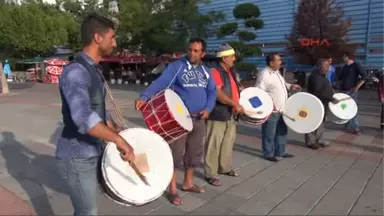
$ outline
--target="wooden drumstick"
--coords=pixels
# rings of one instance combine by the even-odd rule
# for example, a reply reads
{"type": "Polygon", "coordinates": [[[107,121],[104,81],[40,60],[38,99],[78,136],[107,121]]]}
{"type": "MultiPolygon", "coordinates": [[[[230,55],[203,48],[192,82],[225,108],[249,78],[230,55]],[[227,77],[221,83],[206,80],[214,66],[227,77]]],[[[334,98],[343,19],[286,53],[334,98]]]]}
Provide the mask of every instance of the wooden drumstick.
{"type": "Polygon", "coordinates": [[[293,118],[289,116],[283,112],[280,112],[281,114],[292,121],[296,121],[295,118],[293,118]]]}
{"type": "MultiPolygon", "coordinates": [[[[126,129],[127,129],[127,124],[126,126],[125,121],[119,107],[117,105],[114,101],[111,91],[106,81],[104,82],[105,86],[107,94],[108,94],[115,109],[116,114],[120,122],[121,126],[125,127],[123,128],[126,129]]],[[[144,183],[149,186],[149,184],[146,178],[140,171],[137,167],[134,161],[128,164],[132,167],[135,172],[144,183]]]]}

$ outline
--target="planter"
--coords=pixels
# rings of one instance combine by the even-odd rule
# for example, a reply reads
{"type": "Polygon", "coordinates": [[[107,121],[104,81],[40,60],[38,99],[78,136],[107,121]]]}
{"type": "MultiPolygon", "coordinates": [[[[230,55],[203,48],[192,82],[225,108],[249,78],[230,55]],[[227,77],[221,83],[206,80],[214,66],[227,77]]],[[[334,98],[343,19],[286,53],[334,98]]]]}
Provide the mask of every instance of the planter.
{"type": "Polygon", "coordinates": [[[140,84],[140,80],[136,80],[136,84],[139,85],[140,84]]]}
{"type": "Polygon", "coordinates": [[[148,86],[148,82],[144,82],[144,85],[147,86],[148,86]]]}
{"type": "Polygon", "coordinates": [[[110,80],[111,84],[115,84],[115,79],[112,79],[110,80]]]}
{"type": "Polygon", "coordinates": [[[122,79],[118,79],[117,82],[118,84],[122,84],[122,79]]]}

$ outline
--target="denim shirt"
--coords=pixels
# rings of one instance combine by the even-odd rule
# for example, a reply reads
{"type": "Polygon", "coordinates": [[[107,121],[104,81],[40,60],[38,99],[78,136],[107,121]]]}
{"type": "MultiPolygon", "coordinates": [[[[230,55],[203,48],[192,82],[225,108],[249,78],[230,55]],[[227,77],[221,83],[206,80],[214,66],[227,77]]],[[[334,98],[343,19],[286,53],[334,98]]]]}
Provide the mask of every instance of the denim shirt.
{"type": "MultiPolygon", "coordinates": [[[[95,112],[90,109],[90,98],[88,89],[91,82],[90,74],[84,66],[78,63],[71,63],[65,67],[62,75],[60,79],[59,87],[63,94],[63,96],[68,103],[72,119],[78,129],[78,132],[82,134],[87,134],[90,129],[100,122],[102,122],[102,118],[95,112]]],[[[56,152],[56,157],[61,158],[86,158],[100,156],[102,151],[102,146],[100,146],[80,140],[76,138],[67,138],[62,135],[58,138],[56,152]]],[[[97,64],[91,58],[81,51],[78,55],[80,55],[91,65],[97,64]]],[[[99,68],[97,76],[104,94],[105,94],[105,91],[102,80],[102,74],[99,68]]],[[[106,111],[105,120],[111,120],[110,114],[106,111]]]]}

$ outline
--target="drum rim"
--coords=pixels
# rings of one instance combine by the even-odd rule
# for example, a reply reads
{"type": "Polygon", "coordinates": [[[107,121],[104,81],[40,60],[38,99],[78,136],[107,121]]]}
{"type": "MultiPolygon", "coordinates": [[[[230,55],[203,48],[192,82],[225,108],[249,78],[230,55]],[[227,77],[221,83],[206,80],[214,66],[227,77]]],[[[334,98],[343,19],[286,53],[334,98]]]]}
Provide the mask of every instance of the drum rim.
{"type": "MultiPolygon", "coordinates": [[[[320,109],[321,107],[321,112],[324,119],[325,110],[324,106],[320,99],[317,97],[309,93],[305,92],[298,92],[289,97],[285,103],[283,108],[283,112],[284,112],[287,106],[289,100],[296,95],[302,94],[304,95],[308,95],[316,100],[321,104],[320,109]]],[[[286,125],[292,130],[299,134],[311,133],[312,132],[316,130],[322,124],[323,120],[322,120],[318,122],[316,128],[311,131],[306,131],[304,132],[294,129],[288,126],[291,125],[286,122],[288,121],[292,121],[289,118],[284,115],[283,114],[283,119],[286,125]]]]}
{"type": "MultiPolygon", "coordinates": [[[[103,181],[108,188],[113,194],[114,195],[128,203],[130,203],[127,205],[138,206],[143,206],[150,203],[154,201],[164,194],[167,188],[170,183],[172,178],[170,178],[168,183],[164,190],[157,195],[156,195],[151,198],[144,200],[146,201],[140,202],[135,202],[135,200],[131,200],[130,198],[122,196],[121,194],[117,192],[117,190],[113,187],[108,179],[108,178],[107,174],[103,165],[105,164],[106,156],[107,149],[111,146],[115,146],[115,144],[111,142],[108,142],[103,152],[102,158],[101,171],[103,179],[103,181]]],[[[122,131],[119,134],[129,130],[142,130],[149,131],[163,139],[161,136],[154,132],[150,130],[144,128],[140,128],[136,127],[138,128],[129,128],[122,131]]],[[[171,156],[172,154],[171,150],[170,148],[166,141],[164,139],[164,141],[167,145],[168,149],[167,149],[169,152],[171,156]]],[[[174,169],[174,165],[172,162],[172,170],[174,169]]]]}

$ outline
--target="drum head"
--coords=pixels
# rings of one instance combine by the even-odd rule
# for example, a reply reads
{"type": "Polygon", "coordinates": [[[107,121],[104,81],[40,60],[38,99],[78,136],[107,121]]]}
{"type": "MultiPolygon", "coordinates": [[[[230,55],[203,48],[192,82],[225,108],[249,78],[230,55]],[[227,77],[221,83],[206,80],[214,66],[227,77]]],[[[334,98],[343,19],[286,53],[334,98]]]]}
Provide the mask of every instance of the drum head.
{"type": "Polygon", "coordinates": [[[255,87],[250,87],[243,90],[240,95],[240,100],[239,102],[242,107],[246,110],[246,115],[247,115],[251,118],[258,119],[262,119],[266,118],[272,113],[273,109],[274,108],[272,99],[268,94],[268,93],[259,88],[255,87]]]}
{"type": "Polygon", "coordinates": [[[316,97],[308,93],[302,92],[293,95],[289,97],[284,107],[283,112],[286,116],[283,116],[284,121],[290,129],[300,134],[309,133],[317,129],[320,125],[323,120],[324,114],[324,107],[320,100],[316,97]],[[295,121],[291,120],[292,117],[295,121]]]}
{"type": "Polygon", "coordinates": [[[356,102],[349,95],[342,93],[335,93],[333,97],[337,99],[342,101],[336,104],[334,104],[331,102],[328,103],[329,108],[333,115],[342,120],[349,120],[353,118],[357,113],[358,112],[358,108],[356,102]]]}
{"type": "Polygon", "coordinates": [[[114,143],[108,143],[103,155],[101,169],[104,180],[109,189],[118,197],[126,202],[136,206],[146,204],[156,199],[162,195],[167,188],[171,180],[174,171],[172,154],[168,143],[159,135],[149,130],[142,128],[130,128],[119,133],[133,148],[136,154],[141,153],[146,153],[150,171],[142,174],[146,177],[150,185],[151,186],[146,185],[138,176],[129,164],[120,158],[120,154],[114,143]]]}
{"type": "Polygon", "coordinates": [[[191,117],[189,112],[181,98],[179,97],[177,93],[170,89],[166,89],[164,93],[165,95],[165,99],[168,107],[171,113],[175,120],[179,123],[181,127],[188,131],[192,131],[193,127],[193,125],[191,117]]]}

